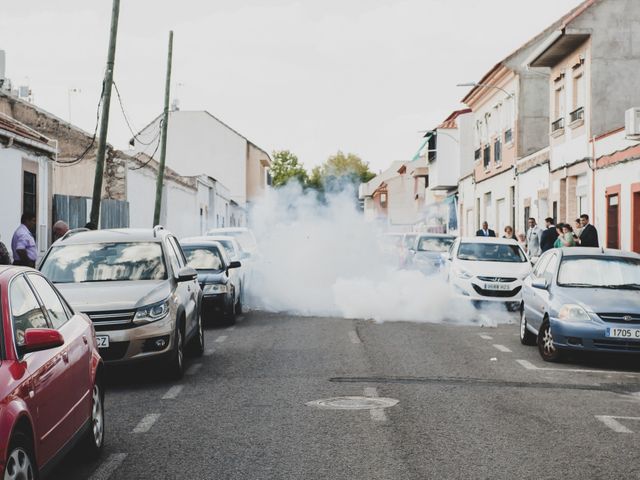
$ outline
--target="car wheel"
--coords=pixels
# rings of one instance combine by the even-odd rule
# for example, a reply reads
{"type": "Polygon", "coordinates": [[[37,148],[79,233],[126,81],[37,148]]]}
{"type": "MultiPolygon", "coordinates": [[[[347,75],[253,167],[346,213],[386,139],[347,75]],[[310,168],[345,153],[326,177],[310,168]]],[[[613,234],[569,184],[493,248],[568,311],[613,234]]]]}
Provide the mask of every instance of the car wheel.
{"type": "Polygon", "coordinates": [[[168,370],[171,378],[178,380],[182,378],[184,373],[184,341],[182,332],[180,327],[177,325],[176,330],[175,344],[169,364],[169,368],[168,370]]]}
{"type": "Polygon", "coordinates": [[[20,431],[14,433],[9,449],[9,453],[7,457],[3,480],[34,480],[38,478],[37,466],[33,452],[32,443],[27,435],[20,431]]]}
{"type": "Polygon", "coordinates": [[[520,308],[520,340],[523,345],[527,345],[531,346],[536,345],[536,336],[532,332],[527,329],[527,324],[526,315],[524,309],[524,304],[520,308]]]}
{"type": "Polygon", "coordinates": [[[190,343],[190,352],[193,356],[198,357],[202,356],[204,352],[205,341],[204,334],[202,316],[200,313],[198,317],[197,331],[190,343]]]}
{"type": "Polygon", "coordinates": [[[236,301],[237,303],[236,297],[235,288],[232,292],[232,299],[229,306],[226,309],[223,316],[223,326],[230,326],[235,324],[235,315],[236,301]]]}
{"type": "Polygon", "coordinates": [[[100,382],[97,380],[92,389],[92,405],[90,423],[89,429],[85,435],[81,442],[81,446],[88,459],[95,460],[100,454],[103,448],[104,440],[104,393],[100,382]]]}
{"type": "Polygon", "coordinates": [[[553,344],[553,337],[548,319],[541,326],[537,340],[539,352],[544,361],[552,362],[556,362],[560,360],[562,355],[560,350],[553,344]]]}

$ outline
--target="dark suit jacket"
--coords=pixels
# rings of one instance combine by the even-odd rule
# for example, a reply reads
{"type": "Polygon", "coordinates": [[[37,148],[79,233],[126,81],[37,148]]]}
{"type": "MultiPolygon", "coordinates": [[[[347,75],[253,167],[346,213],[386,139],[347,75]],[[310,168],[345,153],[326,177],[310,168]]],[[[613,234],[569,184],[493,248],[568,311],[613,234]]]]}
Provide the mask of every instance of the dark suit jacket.
{"type": "MultiPolygon", "coordinates": [[[[496,237],[495,231],[490,229],[488,231],[488,237],[496,237]]],[[[481,229],[476,232],[476,236],[480,237],[484,237],[485,236],[482,229],[481,229]]]]}
{"type": "Polygon", "coordinates": [[[582,232],[580,235],[580,246],[587,247],[599,247],[598,234],[596,229],[593,225],[589,224],[582,230],[582,232]]]}
{"type": "Polygon", "coordinates": [[[553,248],[555,242],[558,237],[558,234],[555,226],[553,226],[548,228],[543,231],[541,236],[540,243],[541,251],[544,252],[553,248]]]}

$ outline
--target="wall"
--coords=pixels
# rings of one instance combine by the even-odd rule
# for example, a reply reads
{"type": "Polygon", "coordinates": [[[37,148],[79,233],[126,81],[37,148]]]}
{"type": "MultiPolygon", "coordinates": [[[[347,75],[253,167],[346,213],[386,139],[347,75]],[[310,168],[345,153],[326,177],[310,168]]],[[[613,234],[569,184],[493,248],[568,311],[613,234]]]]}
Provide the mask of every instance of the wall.
{"type": "Polygon", "coordinates": [[[475,204],[475,186],[473,176],[469,175],[460,181],[458,187],[458,218],[460,234],[462,236],[473,236],[479,227],[476,223],[475,204]]]}
{"type": "Polygon", "coordinates": [[[540,226],[544,226],[544,219],[551,215],[551,206],[549,200],[549,167],[548,163],[544,163],[535,166],[517,176],[517,210],[514,229],[516,233],[521,232],[525,232],[528,227],[526,220],[530,217],[535,218],[540,226]],[[525,218],[525,207],[529,208],[528,218],[525,218]]]}
{"type": "Polygon", "coordinates": [[[267,185],[267,166],[270,165],[270,159],[267,153],[257,147],[249,142],[247,145],[247,201],[254,201],[265,194],[267,185]]]}
{"type": "Polygon", "coordinates": [[[145,168],[137,169],[133,166],[129,168],[127,178],[127,196],[130,206],[129,210],[130,214],[130,226],[133,228],[151,228],[153,225],[153,221],[155,205],[156,181],[156,174],[155,170],[145,168]]]}
{"type": "Polygon", "coordinates": [[[507,225],[512,225],[511,210],[510,187],[514,186],[513,169],[474,185],[476,201],[480,199],[480,224],[486,220],[489,224],[489,228],[494,229],[499,237],[503,234],[503,228],[507,225]],[[491,194],[491,199],[490,203],[486,202],[486,194],[491,194]],[[498,205],[502,205],[502,210],[498,213],[498,205]]]}

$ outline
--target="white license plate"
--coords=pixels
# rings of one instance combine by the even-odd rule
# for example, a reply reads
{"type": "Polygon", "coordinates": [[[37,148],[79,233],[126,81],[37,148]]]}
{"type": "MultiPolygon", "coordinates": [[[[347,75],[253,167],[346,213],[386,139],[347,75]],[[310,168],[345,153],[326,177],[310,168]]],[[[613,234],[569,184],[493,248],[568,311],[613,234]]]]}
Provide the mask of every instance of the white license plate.
{"type": "Polygon", "coordinates": [[[501,283],[486,283],[484,284],[484,288],[485,290],[504,291],[511,290],[511,286],[509,284],[501,283]]]}
{"type": "Polygon", "coordinates": [[[96,336],[97,344],[98,348],[108,348],[109,346],[109,336],[96,336]]]}
{"type": "Polygon", "coordinates": [[[605,336],[610,338],[614,338],[633,339],[640,340],[640,328],[623,328],[607,327],[605,332],[605,336]]]}

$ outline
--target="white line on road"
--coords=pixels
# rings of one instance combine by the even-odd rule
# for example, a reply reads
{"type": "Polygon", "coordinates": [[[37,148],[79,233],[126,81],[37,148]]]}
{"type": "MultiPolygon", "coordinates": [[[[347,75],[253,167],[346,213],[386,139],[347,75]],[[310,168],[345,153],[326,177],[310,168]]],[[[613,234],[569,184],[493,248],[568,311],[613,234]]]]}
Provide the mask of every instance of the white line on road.
{"type": "Polygon", "coordinates": [[[618,433],[634,433],[634,432],[619,422],[617,419],[628,420],[640,420],[640,417],[609,416],[603,415],[595,415],[596,420],[597,419],[614,431],[618,433]]]}
{"type": "Polygon", "coordinates": [[[202,364],[200,363],[196,363],[192,365],[185,371],[186,375],[192,375],[196,374],[198,370],[202,367],[202,364]]]}
{"type": "Polygon", "coordinates": [[[561,368],[545,367],[538,367],[526,360],[520,359],[515,361],[527,370],[548,371],[553,371],[573,373],[590,373],[613,374],[619,374],[628,376],[631,378],[635,378],[635,376],[640,375],[640,372],[628,372],[622,371],[604,370],[582,369],[561,368]]]}
{"type": "Polygon", "coordinates": [[[493,347],[502,352],[507,353],[511,353],[512,351],[507,347],[503,345],[499,344],[493,344],[493,347]]]}
{"type": "Polygon", "coordinates": [[[107,480],[111,477],[114,472],[123,462],[128,455],[125,453],[115,453],[110,455],[109,455],[93,474],[90,478],[90,480],[107,480]]]}
{"type": "Polygon", "coordinates": [[[478,334],[482,339],[487,340],[491,340],[494,338],[490,336],[485,334],[478,334]]]}
{"type": "Polygon", "coordinates": [[[220,343],[224,342],[227,338],[227,336],[226,335],[222,335],[215,339],[215,341],[216,343],[220,343]]]}
{"type": "Polygon", "coordinates": [[[204,352],[205,357],[206,356],[210,356],[214,354],[215,353],[215,349],[209,349],[204,352]]]}
{"type": "Polygon", "coordinates": [[[145,433],[149,431],[153,425],[158,419],[161,415],[158,413],[153,413],[145,416],[138,424],[133,430],[132,433],[136,434],[139,433],[145,433]]]}
{"type": "Polygon", "coordinates": [[[355,331],[349,331],[348,333],[351,343],[356,344],[360,344],[362,343],[358,335],[355,331]]]}
{"type": "Polygon", "coordinates": [[[181,392],[183,388],[183,385],[174,385],[163,395],[162,399],[175,399],[181,392]]]}

